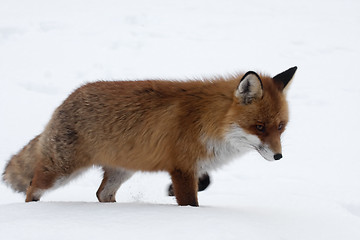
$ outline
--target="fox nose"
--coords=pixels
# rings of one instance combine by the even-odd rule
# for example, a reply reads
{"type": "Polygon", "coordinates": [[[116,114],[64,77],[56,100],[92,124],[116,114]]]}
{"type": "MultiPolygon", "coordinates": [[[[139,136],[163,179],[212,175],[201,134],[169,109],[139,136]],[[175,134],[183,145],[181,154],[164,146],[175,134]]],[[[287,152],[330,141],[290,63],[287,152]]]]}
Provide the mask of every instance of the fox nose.
{"type": "Polygon", "coordinates": [[[274,159],[276,160],[280,160],[282,158],[282,154],[280,153],[278,153],[274,155],[274,159]]]}

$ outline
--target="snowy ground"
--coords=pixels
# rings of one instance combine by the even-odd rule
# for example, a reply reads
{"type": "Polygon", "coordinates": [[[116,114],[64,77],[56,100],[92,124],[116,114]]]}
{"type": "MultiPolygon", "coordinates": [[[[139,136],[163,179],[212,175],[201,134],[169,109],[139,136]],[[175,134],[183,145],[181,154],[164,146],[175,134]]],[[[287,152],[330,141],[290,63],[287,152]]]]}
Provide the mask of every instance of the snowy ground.
{"type": "Polygon", "coordinates": [[[288,95],[291,111],[291,122],[283,138],[284,158],[278,162],[268,163],[258,153],[252,153],[212,174],[213,182],[208,190],[199,194],[200,208],[178,207],[174,199],[166,196],[165,191],[170,179],[166,173],[138,173],[119,190],[116,204],[98,204],[94,194],[101,180],[101,172],[95,168],[65,187],[49,193],[38,203],[25,204],[23,196],[0,184],[0,239],[96,239],[109,238],[140,239],[317,239],[360,239],[360,200],[359,121],[360,83],[358,77],[360,46],[360,2],[355,0],[305,0],[299,1],[267,0],[197,0],[170,1],[166,0],[106,0],[20,1],[0,0],[0,167],[2,171],[8,159],[44,128],[52,112],[72,90],[86,82],[100,79],[181,78],[233,73],[237,71],[258,70],[274,75],[296,64],[299,68],[288,95]]]}

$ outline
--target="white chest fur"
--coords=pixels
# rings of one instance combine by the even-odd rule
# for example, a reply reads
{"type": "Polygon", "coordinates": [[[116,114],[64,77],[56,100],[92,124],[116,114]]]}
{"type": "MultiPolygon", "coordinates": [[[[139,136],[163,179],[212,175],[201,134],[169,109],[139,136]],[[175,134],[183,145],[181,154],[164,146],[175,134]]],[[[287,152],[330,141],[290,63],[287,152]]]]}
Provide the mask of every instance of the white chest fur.
{"type": "Polygon", "coordinates": [[[229,129],[225,135],[222,139],[209,139],[203,141],[207,149],[209,158],[203,159],[199,159],[198,164],[198,171],[199,175],[208,171],[216,169],[229,162],[235,158],[239,157],[247,152],[251,149],[256,149],[261,143],[258,137],[254,135],[246,133],[242,128],[234,124],[229,129]]]}

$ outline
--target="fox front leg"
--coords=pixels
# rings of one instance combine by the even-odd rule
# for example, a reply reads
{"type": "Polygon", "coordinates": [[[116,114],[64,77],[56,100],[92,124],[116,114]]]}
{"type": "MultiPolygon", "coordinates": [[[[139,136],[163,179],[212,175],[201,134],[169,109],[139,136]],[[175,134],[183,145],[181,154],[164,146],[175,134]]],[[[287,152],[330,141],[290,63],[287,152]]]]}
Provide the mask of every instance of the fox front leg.
{"type": "Polygon", "coordinates": [[[197,181],[195,172],[190,170],[190,171],[183,170],[179,169],[176,169],[171,172],[170,173],[174,190],[174,194],[176,198],[178,205],[183,206],[199,206],[197,196],[197,181]]]}
{"type": "MultiPolygon", "coordinates": [[[[209,186],[211,181],[210,182],[210,177],[208,173],[206,172],[198,178],[198,192],[203,191],[209,186]]],[[[173,184],[170,184],[168,188],[168,196],[174,196],[174,193],[173,184]]]]}

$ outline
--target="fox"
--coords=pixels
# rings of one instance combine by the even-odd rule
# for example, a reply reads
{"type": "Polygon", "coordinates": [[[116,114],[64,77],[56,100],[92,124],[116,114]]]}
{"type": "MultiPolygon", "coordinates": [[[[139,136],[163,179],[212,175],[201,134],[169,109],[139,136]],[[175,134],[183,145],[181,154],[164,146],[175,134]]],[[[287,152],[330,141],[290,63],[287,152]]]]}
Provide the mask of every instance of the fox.
{"type": "Polygon", "coordinates": [[[283,157],[280,137],[284,131],[289,120],[288,105],[285,94],[298,67],[293,67],[273,77],[252,71],[224,76],[183,81],[168,80],[100,81],[85,84],[72,92],[54,112],[44,130],[9,160],[3,173],[3,181],[13,189],[26,195],[25,202],[39,201],[45,192],[62,186],[92,166],[100,166],[103,171],[103,179],[96,193],[99,202],[116,202],[115,196],[120,186],[136,172],[153,172],[164,171],[169,173],[171,180],[169,195],[174,195],[179,206],[198,206],[198,191],[204,190],[210,183],[209,172],[219,168],[232,160],[240,157],[250,150],[256,150],[264,158],[269,161],[279,160],[283,157]]]}

